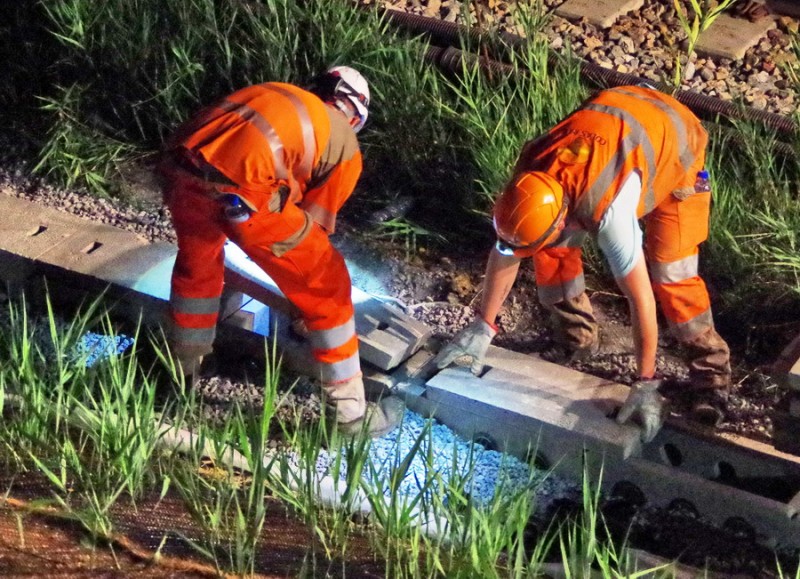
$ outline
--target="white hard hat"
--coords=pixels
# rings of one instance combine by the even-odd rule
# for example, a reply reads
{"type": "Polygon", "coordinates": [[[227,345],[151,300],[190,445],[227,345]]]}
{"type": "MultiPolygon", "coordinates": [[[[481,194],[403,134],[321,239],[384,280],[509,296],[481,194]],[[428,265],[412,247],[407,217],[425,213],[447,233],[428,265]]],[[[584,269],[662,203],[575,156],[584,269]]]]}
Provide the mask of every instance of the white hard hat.
{"type": "Polygon", "coordinates": [[[336,99],[346,98],[355,108],[358,116],[353,127],[356,132],[360,131],[364,125],[368,117],[368,108],[370,100],[370,93],[367,81],[362,74],[353,68],[346,66],[337,66],[329,69],[325,74],[333,80],[332,96],[336,99]]]}

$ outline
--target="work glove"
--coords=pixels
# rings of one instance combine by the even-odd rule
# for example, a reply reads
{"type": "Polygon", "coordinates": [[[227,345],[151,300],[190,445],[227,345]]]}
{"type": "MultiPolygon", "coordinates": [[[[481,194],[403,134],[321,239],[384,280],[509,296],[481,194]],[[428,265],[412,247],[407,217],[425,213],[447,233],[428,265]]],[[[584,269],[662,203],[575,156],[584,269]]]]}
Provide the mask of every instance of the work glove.
{"type": "Polygon", "coordinates": [[[633,384],[629,394],[618,414],[616,420],[620,424],[626,423],[630,418],[635,416],[637,421],[641,426],[641,440],[645,443],[652,441],[662,426],[666,399],[657,391],[662,381],[658,380],[641,380],[633,384]]]}
{"type": "Polygon", "coordinates": [[[490,343],[496,334],[496,330],[480,317],[477,317],[470,325],[460,331],[439,353],[434,360],[438,369],[443,369],[448,366],[459,357],[468,356],[472,358],[471,371],[474,375],[479,375],[483,368],[483,362],[490,343]]]}

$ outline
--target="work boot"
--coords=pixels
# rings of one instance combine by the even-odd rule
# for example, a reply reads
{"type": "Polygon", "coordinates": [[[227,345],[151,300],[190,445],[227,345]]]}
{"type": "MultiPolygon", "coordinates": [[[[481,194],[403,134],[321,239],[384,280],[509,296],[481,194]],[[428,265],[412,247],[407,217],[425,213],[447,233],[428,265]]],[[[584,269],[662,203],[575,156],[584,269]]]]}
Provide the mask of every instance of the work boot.
{"type": "Polygon", "coordinates": [[[356,436],[365,431],[372,438],[380,438],[398,426],[402,419],[405,409],[403,401],[398,396],[388,396],[377,402],[367,402],[365,412],[362,417],[347,423],[337,422],[337,428],[344,436],[356,436]]]}
{"type": "Polygon", "coordinates": [[[724,411],[728,396],[727,389],[722,388],[720,389],[711,389],[697,392],[691,404],[690,417],[694,421],[707,426],[714,427],[718,427],[724,419],[725,414],[724,411]]]}
{"type": "Polygon", "coordinates": [[[681,342],[687,351],[689,362],[689,376],[692,389],[705,390],[728,390],[731,384],[730,350],[727,344],[712,326],[691,339],[681,342]]]}
{"type": "Polygon", "coordinates": [[[588,295],[584,292],[573,298],[555,303],[545,307],[550,313],[550,319],[553,327],[555,341],[564,351],[566,362],[584,362],[596,355],[599,349],[599,336],[598,327],[588,295]]]}
{"type": "Polygon", "coordinates": [[[366,431],[373,438],[382,436],[397,426],[402,418],[403,414],[403,402],[395,397],[386,397],[378,403],[366,402],[362,376],[360,374],[344,382],[323,384],[322,388],[324,393],[325,404],[329,414],[335,421],[337,429],[345,435],[355,435],[366,431]]]}

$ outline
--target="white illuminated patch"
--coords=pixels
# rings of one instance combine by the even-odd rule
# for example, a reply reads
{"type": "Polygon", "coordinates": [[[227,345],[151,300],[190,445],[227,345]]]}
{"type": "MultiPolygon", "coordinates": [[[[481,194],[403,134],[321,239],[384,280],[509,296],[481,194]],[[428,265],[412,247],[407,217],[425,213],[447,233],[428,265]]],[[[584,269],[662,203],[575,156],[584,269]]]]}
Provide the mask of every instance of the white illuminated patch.
{"type": "MultiPolygon", "coordinates": [[[[272,293],[282,296],[283,294],[269,275],[247,256],[244,251],[235,244],[229,240],[225,244],[225,266],[245,278],[259,285],[272,293]]],[[[361,303],[371,299],[371,295],[353,285],[351,292],[351,298],[354,304],[361,303]]],[[[349,263],[347,267],[353,267],[349,263]]],[[[352,275],[354,270],[350,270],[352,275]]],[[[364,273],[365,276],[369,274],[364,273]]]]}
{"type": "Polygon", "coordinates": [[[543,200],[543,204],[548,204],[555,203],[555,198],[553,194],[548,194],[544,196],[543,200]]]}

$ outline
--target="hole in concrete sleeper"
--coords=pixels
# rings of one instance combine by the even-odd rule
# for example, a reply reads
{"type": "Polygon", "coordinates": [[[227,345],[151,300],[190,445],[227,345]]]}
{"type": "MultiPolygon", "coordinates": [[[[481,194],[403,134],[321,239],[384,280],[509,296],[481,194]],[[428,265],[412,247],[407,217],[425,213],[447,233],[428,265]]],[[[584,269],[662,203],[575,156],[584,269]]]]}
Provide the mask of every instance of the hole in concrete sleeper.
{"type": "Polygon", "coordinates": [[[683,455],[676,445],[667,442],[661,449],[662,458],[670,465],[674,467],[679,467],[683,462],[683,455]]]}
{"type": "Polygon", "coordinates": [[[487,433],[483,432],[478,432],[473,437],[473,442],[481,445],[488,450],[499,451],[499,447],[493,437],[487,433]]]}
{"type": "Polygon", "coordinates": [[[698,519],[700,515],[699,511],[693,502],[684,498],[674,498],[667,506],[666,511],[672,515],[685,518],[698,519]]]}
{"type": "Polygon", "coordinates": [[[737,475],[734,467],[730,463],[723,461],[719,461],[715,466],[716,475],[714,480],[725,483],[734,483],[737,479],[737,475]]]}
{"type": "Polygon", "coordinates": [[[533,465],[537,470],[546,471],[550,470],[552,466],[552,463],[544,453],[540,452],[535,452],[531,450],[526,454],[526,462],[533,465]]]}
{"type": "Polygon", "coordinates": [[[646,504],[647,500],[646,496],[640,487],[628,480],[622,480],[613,485],[610,495],[611,499],[614,499],[626,502],[638,508],[646,504]]]}
{"type": "Polygon", "coordinates": [[[48,227],[44,225],[40,224],[38,227],[28,232],[28,236],[33,237],[39,236],[40,235],[47,231],[48,227]]]}
{"type": "Polygon", "coordinates": [[[101,248],[103,244],[102,243],[98,241],[94,241],[83,249],[82,252],[83,253],[88,255],[93,253],[101,248]]]}
{"type": "Polygon", "coordinates": [[[742,517],[738,516],[733,516],[725,520],[723,524],[723,529],[732,535],[736,539],[748,542],[753,542],[756,538],[757,532],[754,526],[748,521],[742,517]]]}

